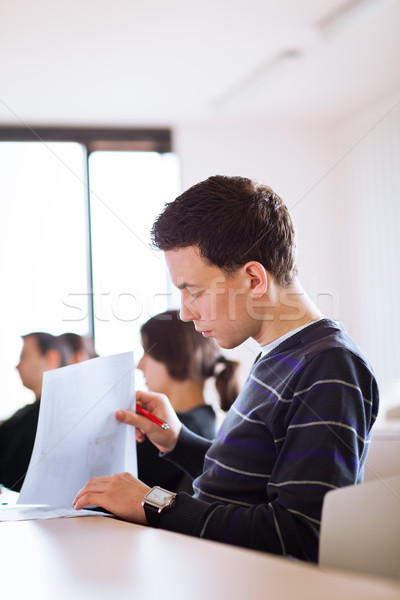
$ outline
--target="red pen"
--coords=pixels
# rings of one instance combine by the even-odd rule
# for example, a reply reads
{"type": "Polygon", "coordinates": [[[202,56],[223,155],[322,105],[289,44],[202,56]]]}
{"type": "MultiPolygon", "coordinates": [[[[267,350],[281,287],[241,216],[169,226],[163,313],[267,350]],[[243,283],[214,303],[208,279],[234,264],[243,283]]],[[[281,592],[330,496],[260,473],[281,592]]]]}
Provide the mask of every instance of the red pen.
{"type": "Polygon", "coordinates": [[[139,405],[137,403],[136,408],[136,412],[137,412],[153,421],[155,423],[162,428],[162,429],[167,430],[169,429],[169,425],[150,413],[139,405]]]}

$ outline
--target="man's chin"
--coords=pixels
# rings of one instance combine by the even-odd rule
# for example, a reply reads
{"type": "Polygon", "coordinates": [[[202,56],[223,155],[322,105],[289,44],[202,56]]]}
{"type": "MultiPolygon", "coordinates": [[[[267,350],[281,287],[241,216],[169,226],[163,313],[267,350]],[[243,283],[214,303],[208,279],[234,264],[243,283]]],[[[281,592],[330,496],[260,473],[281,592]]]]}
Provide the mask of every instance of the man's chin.
{"type": "Polygon", "coordinates": [[[234,341],[223,339],[219,339],[218,337],[214,337],[215,341],[220,348],[227,349],[232,349],[237,347],[241,343],[235,343],[234,341]]]}

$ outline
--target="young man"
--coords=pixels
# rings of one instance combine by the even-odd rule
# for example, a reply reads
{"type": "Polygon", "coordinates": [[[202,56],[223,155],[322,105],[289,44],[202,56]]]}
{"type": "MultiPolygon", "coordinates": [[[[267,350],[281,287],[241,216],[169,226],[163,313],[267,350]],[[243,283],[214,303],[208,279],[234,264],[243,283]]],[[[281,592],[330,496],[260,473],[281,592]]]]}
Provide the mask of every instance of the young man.
{"type": "Polygon", "coordinates": [[[20,491],[28,468],[34,444],[38,419],[42,386],[43,372],[66,365],[66,354],[61,340],[50,334],[42,332],[35,332],[23,336],[23,346],[19,363],[17,367],[23,385],[35,393],[35,401],[19,410],[7,420],[0,424],[0,483],[15,491],[20,491]]]}
{"type": "Polygon", "coordinates": [[[172,281],[181,291],[181,319],[191,322],[204,337],[213,337],[222,348],[233,348],[251,337],[260,344],[261,356],[252,367],[247,381],[212,443],[197,437],[180,424],[164,396],[138,392],[137,401],[170,426],[166,432],[145,417],[121,410],[116,415],[119,420],[136,426],[137,440],[146,436],[169,458],[195,477],[193,497],[183,493],[173,496],[167,492],[149,488],[127,474],[91,480],[78,494],[73,505],[78,509],[90,503],[100,505],[125,519],[192,535],[317,562],[320,519],[324,494],[331,489],[361,482],[370,433],[378,408],[378,390],[373,372],[367,361],[341,325],[323,317],[301,288],[296,272],[294,229],[287,209],[280,198],[269,188],[243,178],[215,176],[191,188],[166,207],[153,226],[154,245],[164,251],[172,281]]]}

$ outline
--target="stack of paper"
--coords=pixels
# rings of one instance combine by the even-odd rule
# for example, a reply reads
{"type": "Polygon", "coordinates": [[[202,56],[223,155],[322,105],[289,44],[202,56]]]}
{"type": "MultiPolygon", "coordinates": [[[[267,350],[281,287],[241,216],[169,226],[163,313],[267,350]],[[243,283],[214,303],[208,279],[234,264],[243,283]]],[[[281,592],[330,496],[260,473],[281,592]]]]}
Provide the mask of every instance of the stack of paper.
{"type": "Polygon", "coordinates": [[[35,443],[28,471],[17,504],[40,505],[71,508],[74,497],[91,477],[110,475],[127,471],[137,477],[136,445],[134,428],[115,420],[115,410],[134,407],[134,376],[135,366],[132,352],[99,358],[44,373],[39,419],[35,443]]]}

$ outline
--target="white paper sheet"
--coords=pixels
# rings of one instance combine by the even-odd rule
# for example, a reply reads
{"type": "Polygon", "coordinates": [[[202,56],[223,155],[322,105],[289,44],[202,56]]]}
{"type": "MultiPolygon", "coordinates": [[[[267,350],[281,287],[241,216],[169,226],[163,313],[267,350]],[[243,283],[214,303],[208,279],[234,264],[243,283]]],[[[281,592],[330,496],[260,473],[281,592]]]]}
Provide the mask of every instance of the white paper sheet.
{"type": "Polygon", "coordinates": [[[132,427],[117,421],[114,416],[116,409],[133,407],[134,393],[134,367],[133,351],[123,354],[101,357],[44,373],[38,427],[33,451],[28,471],[18,499],[18,504],[41,504],[70,507],[76,494],[91,477],[109,475],[127,471],[136,476],[137,468],[135,435],[132,427]]]}
{"type": "Polygon", "coordinates": [[[105,516],[113,516],[109,514],[99,511],[81,510],[77,511],[73,508],[69,508],[37,505],[20,505],[22,506],[4,507],[0,507],[0,522],[5,521],[14,521],[31,520],[44,519],[82,517],[105,516]]]}

